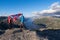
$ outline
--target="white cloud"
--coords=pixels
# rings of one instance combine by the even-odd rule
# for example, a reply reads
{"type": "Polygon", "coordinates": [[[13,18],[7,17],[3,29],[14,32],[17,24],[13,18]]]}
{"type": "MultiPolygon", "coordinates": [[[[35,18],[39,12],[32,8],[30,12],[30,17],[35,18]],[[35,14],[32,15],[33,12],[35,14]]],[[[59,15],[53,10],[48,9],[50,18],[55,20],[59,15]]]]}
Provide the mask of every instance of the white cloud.
{"type": "Polygon", "coordinates": [[[40,11],[40,14],[47,13],[51,13],[56,12],[56,10],[48,9],[50,10],[46,10],[40,11]]]}
{"type": "Polygon", "coordinates": [[[60,6],[59,2],[57,2],[53,3],[52,5],[50,5],[48,10],[44,10],[37,12],[33,12],[34,15],[40,15],[38,14],[43,15],[47,15],[47,14],[51,16],[53,14],[57,15],[55,14],[59,15],[60,13],[60,6]]]}
{"type": "Polygon", "coordinates": [[[60,6],[59,2],[54,2],[56,3],[54,3],[49,7],[53,10],[60,10],[60,6]]]}

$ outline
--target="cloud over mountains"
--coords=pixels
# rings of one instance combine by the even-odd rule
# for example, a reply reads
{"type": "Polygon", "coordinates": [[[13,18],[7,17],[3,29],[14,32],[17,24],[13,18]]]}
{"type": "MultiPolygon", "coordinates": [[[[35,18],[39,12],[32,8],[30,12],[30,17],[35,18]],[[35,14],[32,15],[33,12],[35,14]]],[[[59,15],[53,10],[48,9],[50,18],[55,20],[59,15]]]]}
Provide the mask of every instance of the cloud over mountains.
{"type": "Polygon", "coordinates": [[[38,12],[33,12],[34,15],[38,15],[45,16],[51,16],[60,15],[60,6],[59,2],[56,2],[52,4],[49,6],[49,9],[40,11],[38,12]]]}

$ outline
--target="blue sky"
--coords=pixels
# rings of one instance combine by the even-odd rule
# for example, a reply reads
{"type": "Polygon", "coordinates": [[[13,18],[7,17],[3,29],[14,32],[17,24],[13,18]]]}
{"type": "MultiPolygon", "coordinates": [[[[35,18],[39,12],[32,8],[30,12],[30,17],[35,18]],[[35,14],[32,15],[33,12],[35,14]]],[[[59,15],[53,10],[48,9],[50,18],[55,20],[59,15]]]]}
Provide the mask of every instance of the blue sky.
{"type": "Polygon", "coordinates": [[[14,14],[21,13],[19,12],[23,13],[24,16],[31,16],[32,14],[32,12],[44,10],[49,8],[48,7],[53,3],[56,2],[60,2],[60,0],[0,0],[0,14],[1,16],[14,14]]]}

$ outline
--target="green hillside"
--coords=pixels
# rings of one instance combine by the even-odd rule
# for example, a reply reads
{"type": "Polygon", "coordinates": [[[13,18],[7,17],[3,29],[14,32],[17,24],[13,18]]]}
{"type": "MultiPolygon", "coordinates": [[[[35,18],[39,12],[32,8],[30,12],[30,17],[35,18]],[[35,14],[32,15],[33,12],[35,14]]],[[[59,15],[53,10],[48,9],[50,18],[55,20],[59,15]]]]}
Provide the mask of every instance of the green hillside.
{"type": "Polygon", "coordinates": [[[49,29],[60,29],[60,18],[48,17],[43,17],[45,18],[35,19],[34,23],[38,25],[43,24],[45,24],[48,30],[49,29]]]}

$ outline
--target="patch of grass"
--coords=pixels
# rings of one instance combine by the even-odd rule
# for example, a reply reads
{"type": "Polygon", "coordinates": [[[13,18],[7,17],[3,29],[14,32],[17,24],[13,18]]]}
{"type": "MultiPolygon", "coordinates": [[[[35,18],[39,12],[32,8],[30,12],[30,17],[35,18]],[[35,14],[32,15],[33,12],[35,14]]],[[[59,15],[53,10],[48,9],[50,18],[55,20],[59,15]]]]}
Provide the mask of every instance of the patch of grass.
{"type": "Polygon", "coordinates": [[[34,23],[38,25],[39,24],[46,24],[47,29],[60,29],[60,18],[56,18],[50,17],[43,17],[45,18],[35,19],[34,23]]]}

